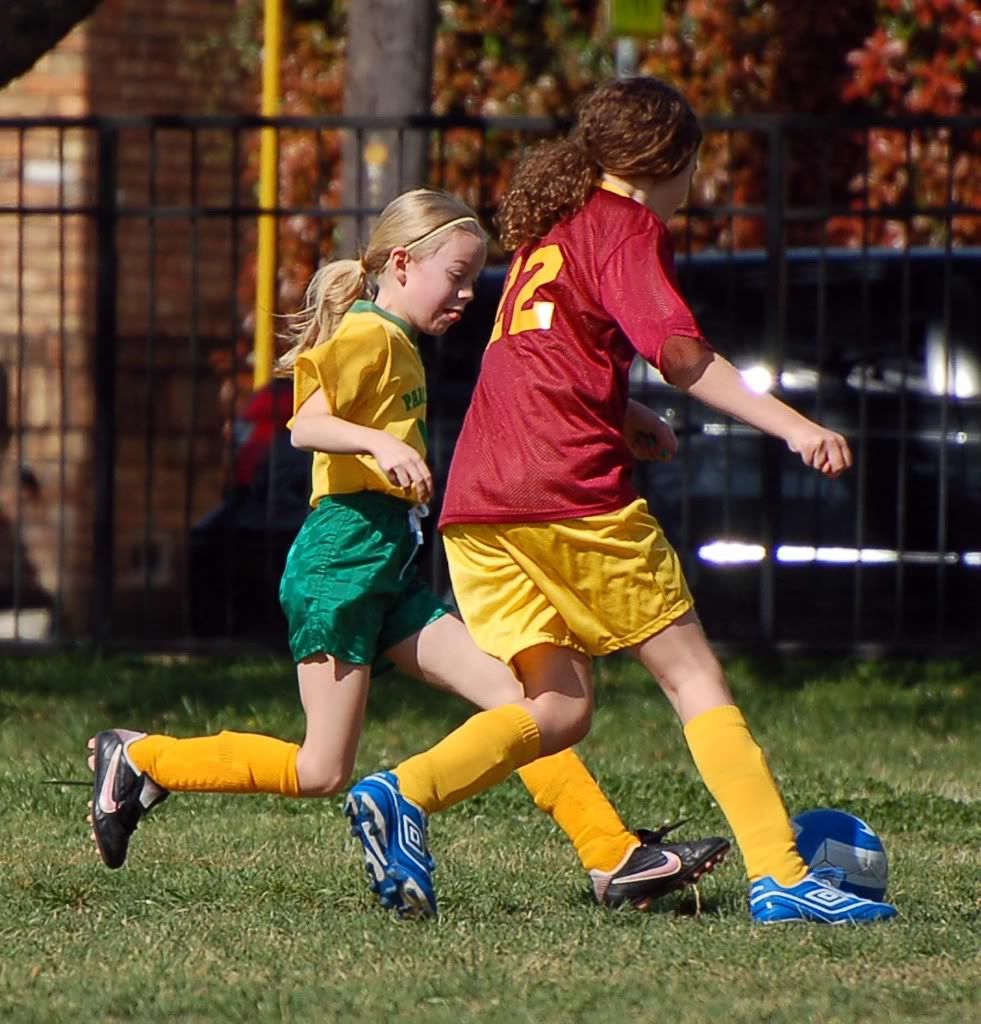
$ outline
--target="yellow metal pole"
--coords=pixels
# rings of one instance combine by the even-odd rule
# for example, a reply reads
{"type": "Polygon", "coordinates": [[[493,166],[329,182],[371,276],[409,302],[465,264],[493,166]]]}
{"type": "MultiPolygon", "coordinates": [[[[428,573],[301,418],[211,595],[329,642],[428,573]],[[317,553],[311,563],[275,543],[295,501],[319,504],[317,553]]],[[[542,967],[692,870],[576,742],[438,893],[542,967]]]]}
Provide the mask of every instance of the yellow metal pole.
{"type": "MultiPolygon", "coordinates": [[[[260,214],[258,224],[254,353],[254,388],[259,389],[271,380],[275,349],[273,321],[276,303],[276,219],[271,213],[260,214]]],[[[264,0],[262,104],[262,116],[272,117],[279,113],[280,63],[282,44],[282,0],[264,0]]],[[[261,129],[260,146],[259,204],[260,210],[273,210],[278,204],[278,148],[276,130],[271,127],[261,129]]]]}

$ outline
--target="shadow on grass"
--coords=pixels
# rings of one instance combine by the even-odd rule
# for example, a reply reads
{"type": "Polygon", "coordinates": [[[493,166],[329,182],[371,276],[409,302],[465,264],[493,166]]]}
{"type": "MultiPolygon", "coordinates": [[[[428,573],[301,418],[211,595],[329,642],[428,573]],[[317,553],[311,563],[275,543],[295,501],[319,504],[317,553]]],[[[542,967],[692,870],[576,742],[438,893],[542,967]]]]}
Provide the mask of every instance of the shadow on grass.
{"type": "MultiPolygon", "coordinates": [[[[826,714],[849,714],[855,726],[911,725],[933,734],[960,733],[974,728],[981,720],[981,658],[940,660],[914,659],[873,661],[829,657],[822,659],[776,655],[771,657],[735,658],[726,662],[726,672],[739,705],[759,714],[769,703],[779,708],[790,697],[796,700],[815,699],[826,714]]],[[[597,674],[596,706],[636,712],[638,701],[649,699],[659,688],[641,665],[623,656],[607,659],[597,674]]]]}
{"type": "MultiPolygon", "coordinates": [[[[627,904],[606,911],[609,913],[631,917],[635,915],[662,917],[709,918],[718,918],[727,910],[731,909],[725,899],[718,896],[705,897],[700,894],[696,896],[693,887],[689,887],[652,901],[648,907],[639,909],[627,904]]],[[[584,888],[576,893],[575,904],[583,908],[596,906],[596,901],[590,889],[584,888]]]]}
{"type": "MultiPolygon", "coordinates": [[[[239,714],[270,705],[301,713],[294,665],[288,659],[269,657],[238,660],[231,659],[74,654],[26,659],[0,659],[0,716],[23,713],[22,700],[90,702],[112,716],[120,715],[137,719],[157,717],[173,710],[206,714],[224,711],[239,714]]],[[[468,705],[391,670],[374,678],[369,699],[369,717],[387,720],[410,714],[416,717],[465,717],[468,705]]]]}
{"type": "MultiPolygon", "coordinates": [[[[225,659],[206,657],[103,656],[79,654],[0,659],[0,716],[25,699],[91,701],[111,716],[122,715],[139,719],[178,710],[208,713],[223,710],[239,713],[269,704],[300,713],[294,666],[284,658],[225,659]]],[[[756,708],[774,699],[815,686],[830,705],[881,723],[914,723],[932,732],[961,732],[981,721],[981,659],[943,662],[915,661],[866,662],[838,659],[746,658],[730,661],[727,668],[740,702],[756,708]]],[[[384,722],[407,716],[457,721],[471,713],[467,704],[396,672],[387,672],[373,679],[368,708],[369,718],[384,722]]],[[[639,702],[661,698],[656,684],[641,666],[623,657],[612,657],[597,665],[597,705],[635,714],[639,702]]]]}
{"type": "MultiPolygon", "coordinates": [[[[981,687],[981,655],[974,657],[939,659],[916,657],[875,660],[833,656],[807,657],[777,652],[769,655],[731,657],[725,660],[726,674],[733,683],[741,687],[764,689],[770,691],[794,691],[817,684],[836,684],[846,680],[860,682],[887,683],[901,689],[931,684],[981,687]]],[[[600,684],[609,682],[617,689],[639,685],[645,687],[653,684],[645,669],[633,659],[620,655],[603,660],[596,677],[600,684]]]]}

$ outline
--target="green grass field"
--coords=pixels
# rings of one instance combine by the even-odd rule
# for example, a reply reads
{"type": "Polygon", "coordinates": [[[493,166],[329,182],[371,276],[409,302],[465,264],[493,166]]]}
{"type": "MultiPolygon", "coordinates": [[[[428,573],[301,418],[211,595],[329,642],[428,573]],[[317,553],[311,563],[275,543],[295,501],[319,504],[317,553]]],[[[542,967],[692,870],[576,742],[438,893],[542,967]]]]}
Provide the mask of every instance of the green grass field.
{"type": "MultiPolygon", "coordinates": [[[[6,1023],[59,1021],[502,1021],[806,1022],[979,1020],[979,802],[981,787],[981,666],[975,664],[733,663],[728,667],[738,696],[793,809],[832,804],[867,817],[885,839],[899,921],[871,928],[751,927],[745,908],[746,888],[738,855],[701,885],[701,914],[691,895],[667,900],[655,913],[609,912],[590,903],[584,876],[566,839],[533,806],[516,779],[436,819],[431,832],[442,912],[439,922],[398,922],[372,904],[338,798],[324,802],[186,795],[173,797],[140,827],[123,871],[102,869],[87,835],[85,789],[42,785],[47,777],[86,777],[84,740],[106,724],[188,734],[234,727],[299,738],[302,731],[291,666],[275,660],[165,664],[138,659],[64,658],[0,661],[0,1019],[6,1023]]],[[[612,660],[599,666],[597,718],[582,752],[630,824],[652,826],[685,815],[696,819],[685,831],[725,834],[725,823],[698,781],[666,702],[633,665],[612,660]]],[[[358,770],[387,766],[436,739],[465,715],[463,707],[392,675],[375,683],[358,770]]]]}

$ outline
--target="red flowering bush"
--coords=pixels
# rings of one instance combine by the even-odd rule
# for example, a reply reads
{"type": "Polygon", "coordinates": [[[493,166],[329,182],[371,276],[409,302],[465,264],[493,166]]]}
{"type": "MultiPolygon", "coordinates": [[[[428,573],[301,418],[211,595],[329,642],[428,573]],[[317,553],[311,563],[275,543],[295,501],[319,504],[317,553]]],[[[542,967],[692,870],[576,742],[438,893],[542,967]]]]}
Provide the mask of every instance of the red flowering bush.
{"type": "MultiPolygon", "coordinates": [[[[877,27],[860,48],[847,55],[852,74],[841,95],[845,102],[890,115],[956,115],[978,110],[981,99],[981,9],[971,0],[878,0],[877,27]]],[[[865,143],[868,175],[855,175],[849,183],[853,206],[870,208],[911,207],[924,211],[909,218],[870,218],[867,239],[871,245],[944,244],[949,222],[940,210],[948,206],[981,207],[981,131],[944,128],[915,128],[908,132],[882,129],[869,132],[865,143]]],[[[981,239],[981,217],[957,215],[949,218],[953,244],[977,244],[981,239]]],[[[836,236],[851,240],[861,232],[861,218],[839,218],[831,227],[836,236]]]]}
{"type": "MultiPolygon", "coordinates": [[[[981,16],[972,0],[844,0],[815,6],[794,0],[666,0],[663,33],[639,47],[639,69],[675,81],[702,116],[771,113],[948,115],[978,109],[981,56],[981,16]]],[[[815,207],[814,221],[788,223],[790,243],[869,244],[940,243],[948,222],[938,210],[948,202],[977,207],[981,202],[978,132],[920,128],[820,133],[805,130],[788,137],[786,194],[791,205],[815,207]],[[854,208],[856,214],[826,219],[820,212],[823,206],[854,208]],[[867,206],[884,214],[866,219],[856,213],[867,206]]],[[[479,3],[442,0],[434,56],[433,110],[435,114],[572,116],[577,97],[613,70],[614,41],[609,36],[600,0],[491,0],[479,3]]],[[[764,214],[707,215],[709,206],[762,207],[768,193],[769,137],[761,131],[710,132],[702,152],[692,202],[698,215],[689,222],[685,242],[695,247],[759,247],[765,240],[764,214]]],[[[327,22],[297,22],[288,27],[283,65],[283,113],[291,114],[341,113],[343,100],[345,0],[326,6],[327,22]]],[[[519,157],[522,141],[515,132],[454,129],[445,132],[431,148],[432,181],[465,197],[489,219],[519,157]]],[[[340,139],[337,133],[282,132],[280,162],[280,204],[330,210],[340,204],[340,139]]],[[[280,308],[295,309],[313,267],[333,250],[333,223],[301,214],[280,224],[280,308]]],[[[955,215],[950,221],[955,244],[979,242],[979,218],[955,215]]],[[[254,269],[243,267],[242,304],[248,303],[254,269]]],[[[254,0],[243,0],[243,9],[258,30],[254,0]]],[[[253,183],[258,160],[252,157],[248,168],[253,183]]]]}

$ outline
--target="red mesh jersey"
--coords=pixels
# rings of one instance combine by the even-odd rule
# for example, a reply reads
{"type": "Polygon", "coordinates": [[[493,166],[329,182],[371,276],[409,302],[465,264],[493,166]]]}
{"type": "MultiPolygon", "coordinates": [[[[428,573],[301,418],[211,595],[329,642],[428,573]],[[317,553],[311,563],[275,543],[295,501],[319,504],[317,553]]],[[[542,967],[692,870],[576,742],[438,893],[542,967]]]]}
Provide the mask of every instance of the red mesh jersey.
{"type": "Polygon", "coordinates": [[[637,498],[631,480],[632,457],[623,436],[630,364],[637,353],[658,367],[662,348],[670,335],[702,337],[694,318],[679,293],[670,236],[664,224],[640,202],[597,188],[580,211],[554,227],[541,241],[519,248],[511,264],[494,332],[484,355],[478,382],[454,453],[440,523],[539,521],[579,517],[616,510],[637,498]]]}

